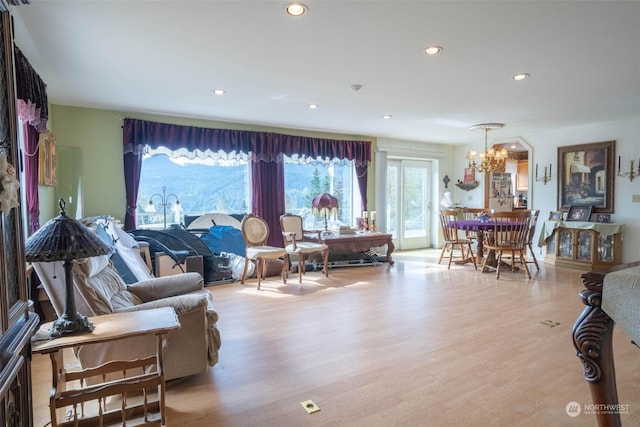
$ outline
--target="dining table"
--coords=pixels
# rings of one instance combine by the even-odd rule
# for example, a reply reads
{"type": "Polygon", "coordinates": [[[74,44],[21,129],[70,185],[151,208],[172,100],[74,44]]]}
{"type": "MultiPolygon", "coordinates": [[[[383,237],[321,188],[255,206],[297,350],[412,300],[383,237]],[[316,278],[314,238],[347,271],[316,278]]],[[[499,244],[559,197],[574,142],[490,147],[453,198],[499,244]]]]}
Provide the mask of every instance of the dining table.
{"type": "MultiPolygon", "coordinates": [[[[488,221],[476,219],[464,219],[460,220],[455,220],[458,230],[475,232],[477,237],[476,252],[475,254],[476,258],[476,263],[482,264],[484,256],[484,246],[483,244],[485,232],[493,230],[495,226],[494,222],[490,220],[488,221]]],[[[471,262],[471,260],[465,260],[462,262],[471,262]]]]}
{"type": "MultiPolygon", "coordinates": [[[[489,220],[473,219],[460,219],[455,221],[458,230],[475,232],[477,237],[476,250],[476,264],[482,265],[484,261],[484,249],[485,233],[493,231],[496,226],[496,222],[490,219],[489,220]]],[[[494,253],[490,251],[485,265],[493,267],[497,267],[497,260],[494,253]]],[[[471,258],[462,260],[455,262],[458,264],[463,264],[472,262],[471,258]]],[[[507,264],[503,262],[501,265],[507,266],[515,271],[519,269],[518,267],[507,264]]],[[[500,222],[498,222],[497,226],[500,227],[500,222]]]]}

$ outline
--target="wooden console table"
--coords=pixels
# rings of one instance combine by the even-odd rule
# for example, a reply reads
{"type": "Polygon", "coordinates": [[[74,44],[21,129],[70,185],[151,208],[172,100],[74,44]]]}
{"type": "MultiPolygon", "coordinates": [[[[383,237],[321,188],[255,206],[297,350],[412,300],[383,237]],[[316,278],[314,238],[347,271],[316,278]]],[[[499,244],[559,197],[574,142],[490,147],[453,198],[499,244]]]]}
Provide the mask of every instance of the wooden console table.
{"type": "MultiPolygon", "coordinates": [[[[165,386],[163,362],[163,335],[181,326],[172,307],[154,309],[105,315],[90,318],[95,328],[94,332],[80,333],[42,341],[33,341],[32,353],[49,354],[52,366],[52,388],[50,400],[51,425],[99,425],[121,419],[124,426],[126,416],[145,414],[145,423],[158,425],[158,421],[149,421],[148,416],[150,410],[160,410],[160,425],[166,425],[165,412],[165,386]],[[147,358],[130,361],[112,361],[95,368],[89,368],[77,371],[69,371],[65,368],[63,350],[83,345],[98,344],[142,335],[157,335],[156,354],[147,358]],[[111,396],[146,390],[152,387],[158,387],[158,400],[156,404],[148,404],[145,394],[145,403],[116,410],[105,411],[104,399],[111,396]],[[156,372],[144,373],[110,381],[104,380],[105,376],[110,373],[122,373],[132,369],[149,367],[156,365],[156,372]],[[84,402],[98,400],[99,414],[91,417],[77,417],[77,404],[84,410],[84,402]],[[67,422],[57,423],[57,409],[72,405],[74,419],[67,422]],[[91,377],[103,377],[103,382],[98,384],[82,386],[84,380],[91,377]],[[66,390],[67,384],[72,381],[80,381],[81,388],[66,390]]],[[[46,335],[51,326],[51,322],[41,326],[40,331],[46,335]]]]}
{"type": "MultiPolygon", "coordinates": [[[[581,275],[585,289],[580,292],[580,298],[586,306],[576,321],[573,328],[573,340],[577,355],[583,366],[585,379],[589,384],[594,405],[618,405],[618,400],[612,346],[612,338],[615,322],[601,307],[605,278],[607,274],[633,268],[640,267],[640,260],[632,263],[618,265],[607,269],[588,272],[581,275]]],[[[600,427],[621,426],[619,411],[603,411],[595,414],[600,427]]]]}
{"type": "Polygon", "coordinates": [[[368,250],[372,247],[378,247],[387,245],[387,252],[386,254],[387,262],[391,265],[395,264],[390,254],[394,251],[395,247],[392,241],[392,234],[388,233],[368,232],[363,233],[349,234],[328,236],[321,236],[321,242],[327,245],[329,249],[350,251],[355,252],[364,252],[368,250]]]}

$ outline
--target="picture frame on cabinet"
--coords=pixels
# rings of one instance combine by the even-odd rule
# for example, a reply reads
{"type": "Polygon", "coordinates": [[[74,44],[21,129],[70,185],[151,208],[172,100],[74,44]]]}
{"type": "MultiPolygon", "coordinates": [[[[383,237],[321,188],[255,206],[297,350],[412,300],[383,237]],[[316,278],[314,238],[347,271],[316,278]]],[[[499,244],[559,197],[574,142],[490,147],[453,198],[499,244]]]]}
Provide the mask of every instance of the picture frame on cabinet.
{"type": "Polygon", "coordinates": [[[590,206],[570,206],[567,216],[566,221],[590,221],[591,215],[593,210],[593,206],[589,205],[590,206]]]}
{"type": "Polygon", "coordinates": [[[596,222],[601,223],[609,223],[611,222],[611,218],[610,214],[596,214],[595,216],[596,222]]]}
{"type": "Polygon", "coordinates": [[[549,220],[562,221],[563,219],[563,212],[561,211],[551,211],[549,215],[549,220]]]}

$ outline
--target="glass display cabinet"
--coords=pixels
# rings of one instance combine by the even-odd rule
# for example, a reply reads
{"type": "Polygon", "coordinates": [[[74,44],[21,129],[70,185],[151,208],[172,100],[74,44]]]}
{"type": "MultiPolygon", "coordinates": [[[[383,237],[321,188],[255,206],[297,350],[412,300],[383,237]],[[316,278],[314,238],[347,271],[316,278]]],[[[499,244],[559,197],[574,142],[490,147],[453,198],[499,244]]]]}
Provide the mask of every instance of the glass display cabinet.
{"type": "Polygon", "coordinates": [[[545,262],[558,266],[590,270],[614,266],[621,264],[621,225],[612,223],[606,224],[577,221],[546,221],[542,231],[543,235],[551,235],[545,239],[547,253],[545,257],[545,262]]]}

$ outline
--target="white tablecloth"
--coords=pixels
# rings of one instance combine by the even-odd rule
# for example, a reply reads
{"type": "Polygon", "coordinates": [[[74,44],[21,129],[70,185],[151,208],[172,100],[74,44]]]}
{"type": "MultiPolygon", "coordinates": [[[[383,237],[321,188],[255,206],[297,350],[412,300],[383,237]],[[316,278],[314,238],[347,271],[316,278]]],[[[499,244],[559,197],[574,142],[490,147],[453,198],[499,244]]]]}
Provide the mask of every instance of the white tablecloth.
{"type": "Polygon", "coordinates": [[[604,279],[603,286],[603,294],[601,306],[602,310],[622,328],[632,339],[635,343],[640,344],[640,267],[635,267],[607,274],[604,279]]]}

